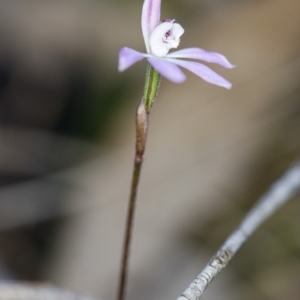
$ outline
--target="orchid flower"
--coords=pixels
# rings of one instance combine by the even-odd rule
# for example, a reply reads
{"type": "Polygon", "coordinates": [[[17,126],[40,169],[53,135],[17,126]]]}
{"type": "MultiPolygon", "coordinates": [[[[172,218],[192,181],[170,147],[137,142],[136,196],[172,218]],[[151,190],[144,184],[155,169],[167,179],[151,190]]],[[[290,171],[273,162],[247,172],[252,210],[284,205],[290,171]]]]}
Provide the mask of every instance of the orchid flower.
{"type": "Polygon", "coordinates": [[[191,59],[197,59],[211,63],[216,63],[226,68],[233,68],[234,66],[221,54],[213,52],[209,52],[199,48],[188,48],[169,53],[169,49],[177,48],[180,42],[180,38],[184,32],[184,30],[181,25],[177,23],[172,19],[167,19],[160,21],[161,0],[145,0],[143,5],[141,22],[143,35],[146,47],[147,53],[142,53],[127,47],[122,48],[119,53],[119,64],[118,68],[120,72],[123,71],[142,59],[146,58],[151,66],[160,74],[175,83],[182,83],[187,77],[179,67],[185,68],[210,83],[229,89],[231,88],[231,83],[205,65],[194,61],[181,60],[182,58],[191,59]]]}

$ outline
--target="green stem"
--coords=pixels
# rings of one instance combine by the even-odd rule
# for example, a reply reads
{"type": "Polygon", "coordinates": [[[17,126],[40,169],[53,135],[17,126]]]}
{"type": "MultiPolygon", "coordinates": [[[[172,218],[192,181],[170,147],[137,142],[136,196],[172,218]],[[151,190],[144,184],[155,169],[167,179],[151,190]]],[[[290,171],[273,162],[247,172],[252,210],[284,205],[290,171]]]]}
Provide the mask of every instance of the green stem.
{"type": "Polygon", "coordinates": [[[144,156],[146,144],[150,111],[157,95],[160,81],[160,74],[149,65],[148,65],[145,82],[144,95],[137,109],[136,116],[136,142],[134,163],[133,174],[130,193],[125,232],[121,264],[120,278],[118,292],[117,300],[124,300],[127,283],[127,276],[131,242],[136,200],[142,165],[144,160],[144,156]]]}
{"type": "Polygon", "coordinates": [[[144,102],[147,113],[150,113],[151,108],[156,98],[161,78],[161,76],[149,63],[148,65],[146,75],[145,85],[144,90],[144,102]]]}

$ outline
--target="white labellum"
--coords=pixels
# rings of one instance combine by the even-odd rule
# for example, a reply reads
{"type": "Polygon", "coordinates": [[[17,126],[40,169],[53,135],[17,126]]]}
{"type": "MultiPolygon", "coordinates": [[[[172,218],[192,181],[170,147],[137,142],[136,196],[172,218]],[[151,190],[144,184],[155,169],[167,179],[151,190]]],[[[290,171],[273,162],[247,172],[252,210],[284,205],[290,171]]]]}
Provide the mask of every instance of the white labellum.
{"type": "Polygon", "coordinates": [[[184,31],[184,30],[180,24],[174,23],[174,20],[163,22],[156,27],[152,32],[150,36],[150,44],[151,54],[158,57],[163,57],[168,53],[171,48],[177,48],[180,42],[180,38],[184,31]]]}

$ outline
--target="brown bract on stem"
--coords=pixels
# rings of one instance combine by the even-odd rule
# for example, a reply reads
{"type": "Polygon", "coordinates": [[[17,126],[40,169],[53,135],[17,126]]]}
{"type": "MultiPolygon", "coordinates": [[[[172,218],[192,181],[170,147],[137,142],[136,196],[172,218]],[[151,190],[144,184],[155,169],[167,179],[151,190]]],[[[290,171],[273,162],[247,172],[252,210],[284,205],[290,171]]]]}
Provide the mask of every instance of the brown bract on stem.
{"type": "Polygon", "coordinates": [[[144,102],[144,98],[140,103],[137,108],[136,117],[136,144],[133,174],[129,202],[127,215],[126,222],[125,234],[121,264],[121,267],[119,284],[117,300],[124,300],[127,280],[128,266],[133,226],[133,221],[134,217],[138,186],[139,182],[141,169],[144,158],[144,156],[146,141],[148,128],[149,112],[146,112],[144,102]]]}

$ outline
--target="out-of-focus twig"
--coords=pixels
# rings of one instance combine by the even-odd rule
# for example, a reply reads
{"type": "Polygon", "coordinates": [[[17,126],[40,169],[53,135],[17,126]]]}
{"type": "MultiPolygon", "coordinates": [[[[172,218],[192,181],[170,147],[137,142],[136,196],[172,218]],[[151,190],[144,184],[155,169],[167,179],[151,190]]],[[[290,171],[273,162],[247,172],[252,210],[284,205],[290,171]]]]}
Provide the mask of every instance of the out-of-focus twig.
{"type": "Polygon", "coordinates": [[[204,291],[210,283],[227,264],[240,247],[257,228],[281,206],[291,198],[300,188],[300,161],[297,161],[279,180],[272,185],[269,191],[261,197],[259,201],[251,210],[233,233],[227,239],[203,270],[177,300],[199,300],[204,291]]]}
{"type": "Polygon", "coordinates": [[[89,297],[82,295],[66,290],[55,287],[50,285],[44,284],[17,283],[5,283],[1,282],[0,285],[0,300],[100,300],[98,299],[89,297]]]}

